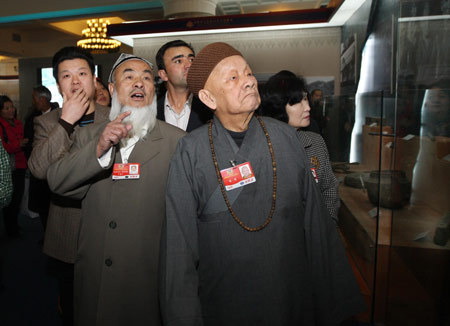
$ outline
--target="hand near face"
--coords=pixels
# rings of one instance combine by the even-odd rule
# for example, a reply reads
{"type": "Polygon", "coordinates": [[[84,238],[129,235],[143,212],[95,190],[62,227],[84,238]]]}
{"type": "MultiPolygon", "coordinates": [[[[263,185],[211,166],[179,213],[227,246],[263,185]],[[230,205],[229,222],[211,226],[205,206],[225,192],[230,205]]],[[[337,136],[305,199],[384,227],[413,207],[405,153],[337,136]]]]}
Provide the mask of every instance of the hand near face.
{"type": "Polygon", "coordinates": [[[62,119],[71,124],[75,124],[85,113],[88,108],[90,103],[89,98],[82,87],[74,92],[72,96],[68,97],[64,91],[63,94],[63,103],[61,119],[62,119]]]}
{"type": "Polygon", "coordinates": [[[119,143],[121,139],[127,136],[128,132],[132,129],[132,125],[126,125],[121,121],[131,114],[131,111],[126,112],[122,113],[114,120],[107,124],[106,128],[103,131],[99,139],[97,146],[97,158],[99,158],[113,146],[119,143]]]}

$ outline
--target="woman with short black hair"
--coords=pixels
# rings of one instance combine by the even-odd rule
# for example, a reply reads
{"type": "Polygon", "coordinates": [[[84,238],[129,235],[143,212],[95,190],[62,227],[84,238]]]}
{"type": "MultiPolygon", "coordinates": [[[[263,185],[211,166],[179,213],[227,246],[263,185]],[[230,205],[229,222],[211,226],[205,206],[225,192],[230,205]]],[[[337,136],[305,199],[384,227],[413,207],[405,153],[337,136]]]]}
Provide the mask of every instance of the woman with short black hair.
{"type": "Polygon", "coordinates": [[[338,219],[337,215],[340,204],[340,200],[338,196],[338,182],[332,171],[327,148],[323,139],[318,133],[300,130],[310,125],[310,110],[308,95],[305,81],[290,71],[284,70],[271,77],[264,86],[262,92],[262,101],[259,109],[262,115],[268,116],[287,123],[297,129],[300,141],[306,152],[314,179],[319,186],[326,205],[332,218],[337,223],[338,219]]]}

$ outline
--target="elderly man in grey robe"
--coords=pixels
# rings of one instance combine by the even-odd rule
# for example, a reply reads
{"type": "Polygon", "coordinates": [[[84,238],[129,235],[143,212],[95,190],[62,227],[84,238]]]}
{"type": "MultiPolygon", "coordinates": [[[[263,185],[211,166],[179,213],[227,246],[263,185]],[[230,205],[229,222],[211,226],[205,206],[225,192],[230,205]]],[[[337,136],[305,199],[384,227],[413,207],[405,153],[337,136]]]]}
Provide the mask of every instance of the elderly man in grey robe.
{"type": "Polygon", "coordinates": [[[161,238],[160,277],[160,298],[163,320],[166,325],[259,325],[336,325],[348,317],[365,309],[362,299],[334,224],[324,204],[319,191],[311,175],[305,153],[294,130],[287,125],[270,118],[260,118],[253,115],[260,102],[256,80],[247,62],[237,50],[225,43],[214,43],[205,47],[195,59],[188,74],[188,85],[191,91],[214,112],[214,119],[208,124],[195,130],[180,140],[170,166],[166,202],[167,217],[161,238]],[[245,165],[250,167],[251,178],[243,178],[239,169],[245,165]]]}
{"type": "Polygon", "coordinates": [[[51,166],[48,172],[49,184],[53,192],[82,200],[81,226],[74,281],[75,324],[80,326],[95,325],[116,326],[131,325],[161,325],[157,288],[158,263],[161,226],[165,215],[165,192],[170,158],[174,153],[177,142],[186,132],[156,119],[156,104],[153,69],[151,63],[134,55],[122,54],[114,65],[109,78],[109,89],[113,95],[110,122],[86,127],[77,134],[69,154],[51,166]]]}

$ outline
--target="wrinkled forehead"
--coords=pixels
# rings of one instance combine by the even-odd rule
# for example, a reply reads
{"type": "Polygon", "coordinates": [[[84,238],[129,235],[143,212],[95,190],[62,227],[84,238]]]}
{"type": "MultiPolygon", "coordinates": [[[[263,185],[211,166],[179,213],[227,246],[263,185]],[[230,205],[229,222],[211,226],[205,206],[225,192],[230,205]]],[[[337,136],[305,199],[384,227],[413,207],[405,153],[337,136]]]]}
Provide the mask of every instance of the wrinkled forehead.
{"type": "Polygon", "coordinates": [[[147,73],[151,74],[153,77],[153,72],[152,68],[149,64],[144,61],[137,59],[129,59],[131,60],[127,60],[122,63],[115,69],[114,74],[116,78],[122,74],[126,72],[147,73]]]}

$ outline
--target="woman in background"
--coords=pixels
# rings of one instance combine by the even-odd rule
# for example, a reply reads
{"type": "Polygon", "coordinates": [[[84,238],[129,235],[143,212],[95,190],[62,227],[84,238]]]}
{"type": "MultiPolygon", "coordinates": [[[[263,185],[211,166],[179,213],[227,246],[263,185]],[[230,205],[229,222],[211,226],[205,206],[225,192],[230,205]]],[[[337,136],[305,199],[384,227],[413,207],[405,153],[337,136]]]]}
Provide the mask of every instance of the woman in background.
{"type": "Polygon", "coordinates": [[[96,98],[96,103],[97,103],[106,107],[110,107],[111,105],[111,97],[107,87],[100,78],[96,77],[97,82],[95,98],[96,98]]]}
{"type": "Polygon", "coordinates": [[[318,133],[300,130],[310,125],[310,109],[306,85],[303,79],[296,76],[291,72],[283,70],[271,77],[263,87],[260,109],[262,115],[268,116],[287,123],[291,126],[297,129],[300,141],[306,152],[313,177],[318,184],[327,207],[333,220],[337,223],[338,219],[337,215],[340,204],[340,200],[338,196],[338,182],[332,171],[327,148],[323,139],[318,133]]]}
{"type": "Polygon", "coordinates": [[[24,153],[23,148],[28,142],[28,139],[24,138],[24,131],[22,123],[16,117],[16,110],[10,98],[4,95],[0,96],[0,136],[2,140],[2,145],[9,155],[10,162],[12,173],[13,192],[10,204],[3,209],[4,220],[6,232],[9,236],[14,237],[19,236],[18,218],[22,197],[24,190],[24,183],[25,173],[27,166],[27,161],[24,153]]]}

